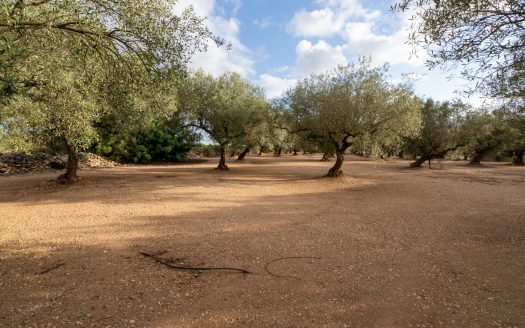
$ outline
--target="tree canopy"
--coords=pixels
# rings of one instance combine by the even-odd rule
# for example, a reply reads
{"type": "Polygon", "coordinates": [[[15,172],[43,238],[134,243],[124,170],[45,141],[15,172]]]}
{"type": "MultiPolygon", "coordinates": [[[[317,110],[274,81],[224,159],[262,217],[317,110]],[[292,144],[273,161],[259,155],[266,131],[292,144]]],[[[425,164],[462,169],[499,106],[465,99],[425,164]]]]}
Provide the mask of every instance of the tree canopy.
{"type": "Polygon", "coordinates": [[[227,146],[249,138],[251,133],[256,133],[258,127],[266,122],[268,106],[261,89],[243,78],[238,73],[228,73],[216,78],[199,70],[185,82],[181,92],[181,103],[183,111],[182,124],[198,128],[205,132],[219,144],[221,149],[221,158],[217,169],[223,170],[228,169],[225,160],[225,150],[227,146]]]}
{"type": "Polygon", "coordinates": [[[409,41],[416,48],[423,47],[429,56],[427,63],[429,67],[443,67],[454,68],[459,65],[462,69],[463,76],[472,81],[476,82],[472,89],[480,91],[489,96],[504,97],[525,97],[524,79],[525,75],[525,2],[518,0],[482,0],[468,1],[446,0],[403,0],[394,5],[394,10],[407,11],[412,15],[412,23],[409,41]]]}
{"type": "Polygon", "coordinates": [[[207,40],[213,36],[191,9],[184,10],[181,15],[174,15],[175,1],[163,0],[146,1],[136,0],[41,1],[25,0],[8,0],[0,3],[0,116],[0,122],[21,123],[33,136],[41,130],[62,141],[69,153],[68,171],[64,177],[69,182],[76,180],[77,151],[91,144],[96,137],[96,126],[103,117],[104,124],[123,127],[123,122],[131,122],[133,118],[143,118],[146,112],[175,110],[176,83],[191,55],[206,48],[207,40]]]}
{"type": "Polygon", "coordinates": [[[387,82],[385,76],[387,67],[371,67],[369,60],[362,59],[358,64],[338,67],[337,69],[324,74],[314,75],[298,83],[295,88],[291,89],[282,101],[284,110],[290,117],[291,130],[300,134],[303,138],[316,141],[323,149],[329,145],[337,155],[337,160],[334,166],[329,171],[328,176],[335,177],[340,175],[345,151],[366,138],[372,143],[378,140],[391,138],[395,136],[410,136],[417,132],[420,121],[418,106],[419,102],[407,85],[403,84],[394,85],[387,82]]]}

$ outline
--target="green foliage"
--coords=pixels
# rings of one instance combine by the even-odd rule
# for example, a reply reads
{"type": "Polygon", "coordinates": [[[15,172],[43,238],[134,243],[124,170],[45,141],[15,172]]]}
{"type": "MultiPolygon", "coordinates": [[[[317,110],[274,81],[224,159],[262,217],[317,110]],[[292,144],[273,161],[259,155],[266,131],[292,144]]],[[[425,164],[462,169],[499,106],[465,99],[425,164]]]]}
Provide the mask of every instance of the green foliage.
{"type": "Polygon", "coordinates": [[[523,158],[525,151],[525,112],[523,109],[522,102],[508,102],[496,111],[495,110],[495,115],[505,122],[505,132],[503,135],[503,148],[509,151],[514,152],[515,156],[515,163],[522,165],[523,163],[523,158]]]}
{"type": "Polygon", "coordinates": [[[100,126],[117,131],[147,126],[156,118],[172,116],[177,107],[177,82],[184,73],[185,65],[194,52],[204,50],[211,33],[202,23],[203,19],[196,16],[190,8],[177,15],[174,0],[113,0],[57,1],[7,0],[0,2],[0,101],[0,122],[16,122],[19,126],[18,131],[27,132],[27,138],[67,148],[70,159],[77,160],[76,151],[87,148],[97,140],[100,126]]]}
{"type": "Polygon", "coordinates": [[[257,127],[265,122],[265,117],[268,106],[260,89],[235,73],[222,75],[218,79],[199,71],[189,78],[182,89],[180,102],[183,108],[184,122],[189,126],[201,129],[207,133],[221,146],[226,146],[237,140],[249,138],[250,134],[255,131],[257,127]]]}
{"type": "Polygon", "coordinates": [[[221,158],[217,169],[224,170],[228,169],[225,157],[225,149],[229,146],[249,141],[251,135],[260,125],[265,123],[269,107],[260,88],[256,87],[236,73],[229,73],[216,78],[199,71],[188,78],[181,89],[182,120],[185,125],[200,129],[208,134],[221,148],[221,158]]]}
{"type": "Polygon", "coordinates": [[[96,153],[116,161],[123,162],[143,163],[162,162],[181,162],[185,160],[187,152],[194,146],[197,136],[186,129],[181,129],[163,128],[155,125],[145,132],[140,132],[132,134],[124,138],[113,135],[103,138],[93,147],[96,153]]]}
{"type": "Polygon", "coordinates": [[[523,99],[525,92],[523,81],[525,74],[525,30],[523,24],[525,17],[525,2],[513,0],[500,0],[496,1],[486,0],[469,1],[447,0],[402,0],[394,5],[394,10],[407,11],[411,13],[412,31],[409,40],[416,50],[422,47],[426,50],[429,57],[427,64],[431,67],[449,67],[454,69],[460,64],[463,68],[462,72],[464,77],[476,82],[474,89],[484,91],[486,95],[508,98],[518,97],[523,99]]]}
{"type": "Polygon", "coordinates": [[[465,125],[465,116],[469,107],[461,102],[445,102],[441,103],[428,99],[421,108],[422,122],[422,127],[419,134],[415,137],[407,138],[406,151],[415,156],[420,156],[422,161],[435,158],[441,158],[449,152],[468,145],[470,133],[465,125]]]}
{"type": "Polygon", "coordinates": [[[508,126],[502,115],[493,113],[485,109],[480,110],[467,113],[463,129],[465,130],[466,137],[468,138],[465,150],[467,154],[472,156],[478,163],[488,151],[498,150],[503,150],[505,139],[508,138],[508,126]]]}
{"type": "Polygon", "coordinates": [[[419,102],[407,85],[389,85],[385,79],[386,67],[372,68],[368,60],[362,59],[358,65],[341,66],[337,69],[326,74],[314,75],[297,84],[295,88],[289,91],[283,102],[284,113],[290,116],[288,121],[292,131],[297,132],[302,137],[308,140],[315,141],[324,152],[342,153],[351,146],[364,145],[366,139],[368,144],[395,138],[410,136],[417,132],[420,121],[418,106],[419,102]]]}

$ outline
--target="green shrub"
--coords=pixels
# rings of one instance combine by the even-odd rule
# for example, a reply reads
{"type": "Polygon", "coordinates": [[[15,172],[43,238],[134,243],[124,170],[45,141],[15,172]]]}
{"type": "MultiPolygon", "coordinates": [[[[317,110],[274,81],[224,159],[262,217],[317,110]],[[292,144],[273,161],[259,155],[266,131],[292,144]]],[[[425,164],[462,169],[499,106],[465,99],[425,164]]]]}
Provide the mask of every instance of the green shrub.
{"type": "Polygon", "coordinates": [[[94,152],[100,155],[119,162],[138,163],[167,162],[181,162],[186,160],[186,155],[198,138],[197,135],[186,129],[175,129],[155,126],[144,132],[139,132],[126,137],[122,137],[111,135],[103,138],[93,147],[94,152]]]}

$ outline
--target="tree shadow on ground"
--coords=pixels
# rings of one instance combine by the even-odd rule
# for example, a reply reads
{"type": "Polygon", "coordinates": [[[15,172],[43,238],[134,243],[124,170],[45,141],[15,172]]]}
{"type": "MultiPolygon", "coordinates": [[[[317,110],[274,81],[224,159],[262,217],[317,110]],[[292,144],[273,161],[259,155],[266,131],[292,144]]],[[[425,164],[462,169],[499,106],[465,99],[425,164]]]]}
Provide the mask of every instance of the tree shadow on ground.
{"type": "MultiPolygon", "coordinates": [[[[87,211],[81,216],[68,218],[60,214],[65,223],[30,237],[5,239],[0,246],[0,285],[3,291],[0,307],[1,327],[37,326],[150,327],[344,327],[406,327],[410,325],[480,326],[490,321],[507,327],[522,323],[525,236],[523,202],[513,204],[513,188],[491,198],[489,185],[465,195],[459,188],[461,181],[427,190],[428,176],[416,176],[409,181],[399,180],[402,175],[372,181],[364,178],[334,181],[304,179],[313,188],[284,190],[291,181],[264,181],[271,173],[239,170],[239,174],[256,186],[254,195],[243,197],[236,195],[238,184],[231,176],[206,174],[207,181],[194,182],[196,172],[190,169],[175,180],[157,179],[145,183],[143,177],[158,174],[158,168],[148,169],[135,179],[128,172],[119,177],[114,172],[93,181],[97,189],[113,190],[121,195],[102,195],[92,200],[95,192],[82,185],[49,194],[28,196],[26,207],[35,206],[34,200],[54,203],[48,208],[41,207],[42,222],[55,211],[54,206],[73,201],[68,196],[72,190],[79,193],[77,202],[109,203],[108,214],[115,218],[99,223],[87,211]],[[173,270],[140,255],[141,251],[160,254],[167,259],[176,259],[188,266],[228,266],[246,269],[254,273],[248,275],[225,271],[199,272],[173,270]],[[265,265],[273,260],[291,256],[313,256],[321,259],[287,260],[272,264],[271,272],[289,277],[275,277],[266,272],[265,265]],[[157,214],[153,210],[184,201],[190,205],[189,209],[175,207],[157,214]],[[163,198],[151,199],[156,193],[175,186],[181,189],[163,198]],[[129,203],[117,208],[117,203],[126,199],[129,203]],[[210,189],[198,188],[205,183],[210,189]]],[[[314,176],[315,168],[297,176],[314,176]]],[[[68,208],[83,213],[74,201],[68,208]]],[[[386,178],[396,171],[388,169],[383,173],[386,178]]]]}

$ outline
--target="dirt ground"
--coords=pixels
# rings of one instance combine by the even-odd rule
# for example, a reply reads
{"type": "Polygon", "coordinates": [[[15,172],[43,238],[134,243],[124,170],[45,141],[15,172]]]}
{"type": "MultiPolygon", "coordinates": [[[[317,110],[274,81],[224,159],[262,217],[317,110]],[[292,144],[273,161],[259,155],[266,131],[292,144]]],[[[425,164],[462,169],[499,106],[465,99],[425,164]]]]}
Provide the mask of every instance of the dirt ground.
{"type": "Polygon", "coordinates": [[[284,156],[278,159],[268,156],[251,156],[243,163],[230,162],[231,172],[215,172],[216,160],[200,164],[121,167],[81,170],[82,182],[69,187],[55,184],[56,172],[0,178],[0,327],[296,327],[525,327],[525,168],[487,162],[481,167],[468,167],[465,162],[434,163],[435,169],[408,169],[408,161],[396,160],[381,163],[349,158],[344,165],[345,178],[335,180],[321,178],[332,164],[320,162],[318,156],[284,156]],[[249,270],[252,275],[231,271],[184,271],[172,269],[138,253],[147,252],[181,266],[232,267],[249,270]]]}

